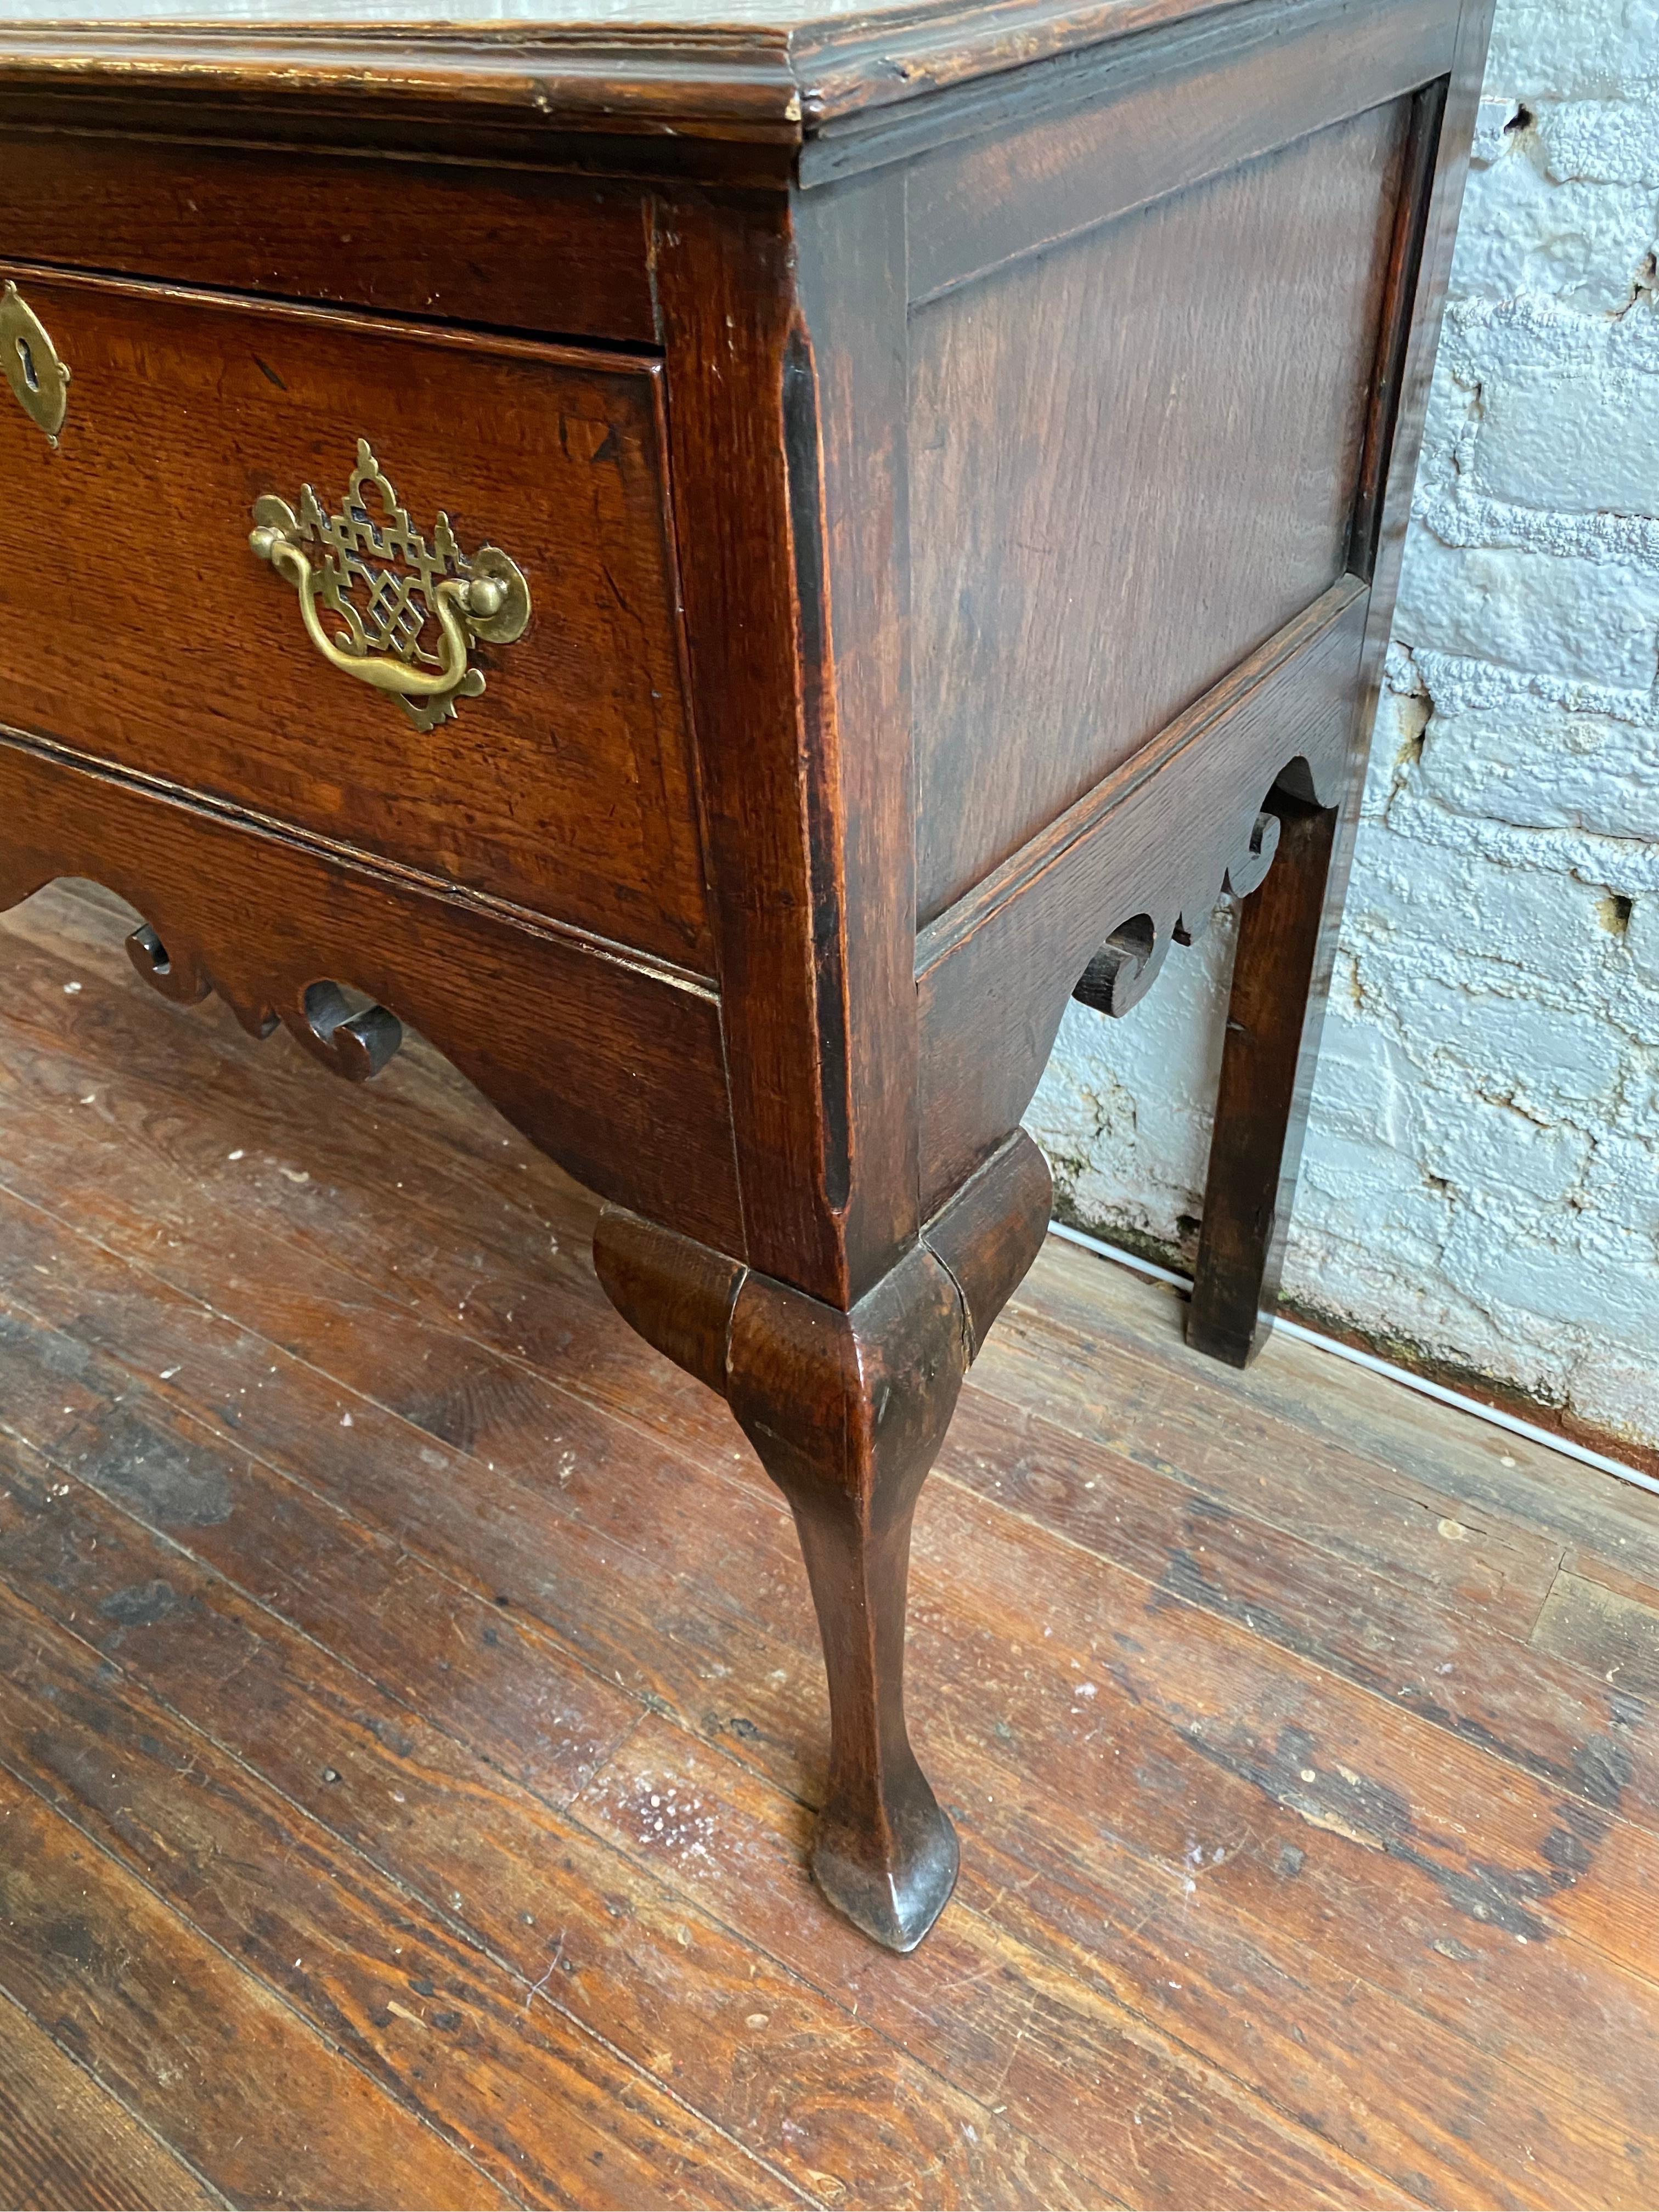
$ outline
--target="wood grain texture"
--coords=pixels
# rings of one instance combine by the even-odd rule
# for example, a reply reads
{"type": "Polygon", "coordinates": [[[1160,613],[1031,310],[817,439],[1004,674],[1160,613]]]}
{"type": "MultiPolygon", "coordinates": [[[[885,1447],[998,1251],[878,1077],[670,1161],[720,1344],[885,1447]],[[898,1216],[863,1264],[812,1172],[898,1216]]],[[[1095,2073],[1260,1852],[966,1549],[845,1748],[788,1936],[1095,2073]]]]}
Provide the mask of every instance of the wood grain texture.
{"type": "Polygon", "coordinates": [[[921,1050],[921,1118],[926,1199],[933,1206],[1016,1127],[1038,1084],[1073,988],[1103,942],[1121,924],[1143,916],[1152,955],[1159,957],[1173,935],[1200,933],[1232,868],[1249,869],[1258,811],[1281,775],[1305,793],[1330,799],[1341,789],[1366,604],[1363,586],[1346,579],[1104,781],[919,935],[917,945],[921,1050]],[[1000,1040],[995,1053],[982,1048],[988,1033],[1000,1040]]]}
{"type": "Polygon", "coordinates": [[[725,1246],[768,1275],[847,1310],[913,1244],[917,1222],[911,772],[903,738],[908,677],[902,635],[904,311],[902,200],[879,178],[801,212],[728,198],[681,205],[663,226],[657,266],[672,393],[672,474],[681,539],[697,551],[685,569],[690,668],[746,1244],[725,1246]]]}
{"type": "Polygon", "coordinates": [[[1402,118],[1390,107],[1335,127],[921,308],[911,321],[915,688],[919,785],[917,915],[925,926],[1341,576],[1396,192],[1402,118]]]}
{"type": "MultiPolygon", "coordinates": [[[[1053,1243],[982,1352],[917,1517],[910,1678],[920,1747],[965,1838],[963,1884],[927,1947],[890,1962],[817,1911],[800,1849],[824,1771],[815,1632],[787,1516],[725,1411],[611,1322],[577,1249],[592,1206],[414,1046],[368,1091],[341,1091],[280,1040],[256,1048],[226,1016],[151,1001],[125,963],[121,921],[56,891],[1,924],[17,981],[0,1024],[0,1185],[4,1329],[3,1626],[50,1618],[7,1671],[0,1758],[48,1770],[16,1719],[53,1691],[59,1821],[103,1823],[117,1854],[147,1852],[186,1913],[235,1911],[240,1867],[269,1867],[266,1911],[322,1911],[302,1856],[250,1860],[258,1807],[341,1869],[339,1914],[398,1886],[398,1944],[424,1912],[526,1989],[555,1965],[530,2023],[586,2022],[776,2171],[744,2201],[1046,2203],[1639,2205],[1651,2198],[1655,2148],[1645,2057],[1659,2014],[1650,1914],[1657,1760],[1650,1702],[1527,1640],[1566,1544],[1650,1565],[1617,1486],[1285,1343],[1241,1376],[1184,1350],[1174,1300],[1053,1243]],[[210,1838],[222,1844],[223,1902],[189,1886],[210,1838]]],[[[126,1915],[127,1980],[174,1972],[176,1916],[126,1915]]],[[[556,2155],[563,2092],[512,2130],[532,2166],[556,2155]]],[[[296,1943],[303,2002],[369,1969],[358,1955],[319,1974],[296,1943]]],[[[73,1902],[87,1915],[129,1879],[100,1851],[73,1902]]],[[[268,2133],[240,2152],[244,2202],[276,2172],[268,2133]]],[[[170,2142],[197,2124],[188,2081],[153,2111],[170,2142]]],[[[669,2175],[686,2201],[727,2202],[712,2165],[669,2175]]],[[[629,2110],[586,2106],[581,2126],[635,2127],[629,2110]]],[[[397,1999],[418,2017],[456,2008],[411,1989],[397,1999]]]]}
{"type": "MultiPolygon", "coordinates": [[[[112,1595],[90,1623],[105,1651],[52,1627],[15,1596],[0,1614],[0,1644],[9,1662],[0,1696],[12,1768],[33,1791],[161,1893],[238,1960],[250,1983],[274,1987],[352,2063],[467,2154],[483,2202],[491,2174],[507,2202],[746,2204],[779,2181],[577,2024],[559,2003],[535,2004],[529,1978],[504,1969],[472,1940],[453,1934],[446,1913],[381,1875],[267,1783],[246,1777],[237,1763],[138,1689],[112,1703],[100,1684],[147,1615],[171,1610],[164,1577],[112,1595]],[[561,2116],[556,2130],[538,2124],[549,2108],[561,2116]]],[[[339,1773],[325,1755],[313,1789],[339,1773]]],[[[474,1790],[474,1814],[487,1816],[490,1793],[474,1790]]]]}
{"type": "Polygon", "coordinates": [[[912,297],[919,302],[1159,198],[1275,151],[1292,140],[1396,99],[1449,65],[1452,23],[1443,0],[1380,0],[1360,9],[1325,0],[1300,0],[1294,6],[1200,20],[1167,50],[1148,42],[1097,52],[1087,69],[1026,72],[1010,89],[1001,127],[920,156],[906,173],[912,297]],[[1041,96],[1047,76],[1056,78],[1053,95],[1041,96]]]}
{"type": "Polygon", "coordinates": [[[396,165],[314,146],[288,153],[131,138],[116,143],[39,132],[15,137],[0,177],[0,255],[8,259],[343,306],[429,319],[653,345],[659,337],[649,280],[649,210],[638,186],[514,168],[485,169],[440,161],[396,165]]]}
{"type": "Polygon", "coordinates": [[[409,2206],[506,2205],[514,2201],[469,2159],[383,2093],[281,2000],[19,1780],[12,1762],[24,1747],[9,1741],[0,1775],[0,1819],[7,1849],[0,1879],[0,1984],[69,2045],[91,2071],[225,2196],[240,2203],[369,2203],[389,2196],[409,2206]]]}
{"type": "Polygon", "coordinates": [[[958,1869],[956,1838],[914,1755],[906,1729],[902,1698],[906,1591],[914,1506],[954,1410],[959,1384],[981,1340],[1039,1249],[1051,1214],[1052,1187],[1045,1161],[1022,1131],[928,1224],[914,1247],[845,1314],[629,1215],[606,1209],[594,1232],[595,1269],[614,1305],[649,1342],[721,1393],[795,1517],[819,1623],[830,1689],[832,1744],[825,1801],[813,1839],[811,1869],[824,1894],[861,1930],[895,1952],[914,1950],[947,1903],[958,1869]]]}
{"type": "MultiPolygon", "coordinates": [[[[720,199],[681,205],[662,229],[658,270],[672,393],[671,481],[679,538],[699,548],[685,571],[689,666],[731,1075],[733,1130],[743,1190],[743,1241],[702,1240],[843,1304],[849,1290],[838,1214],[847,1202],[849,1082],[840,916],[819,897],[833,894],[834,843],[822,817],[836,793],[821,765],[811,806],[801,788],[810,718],[820,701],[802,678],[810,654],[821,678],[824,641],[816,514],[806,542],[795,545],[785,389],[797,324],[787,214],[771,206],[720,199]],[[824,932],[827,975],[819,975],[819,930],[824,932]]],[[[795,476],[817,465],[817,437],[803,434],[795,476]]],[[[813,384],[795,369],[797,420],[813,384]]]]}
{"type": "Polygon", "coordinates": [[[1316,967],[1338,810],[1288,799],[1269,802],[1281,827],[1277,856],[1266,880],[1241,904],[1205,1200],[1205,1229],[1188,1323],[1189,1341],[1201,1352],[1243,1366],[1260,1350],[1277,1303],[1309,1099],[1296,1091],[1310,1091],[1316,1061],[1302,1047],[1312,995],[1328,988],[1316,967]]]}
{"type": "Polygon", "coordinates": [[[1537,1649],[1597,1672],[1604,1680],[1638,1698],[1659,1697],[1659,1609],[1601,1582],[1564,1571],[1556,1579],[1534,1626],[1531,1641],[1537,1649]]]}
{"type": "Polygon", "coordinates": [[[1014,6],[952,0],[917,9],[907,0],[781,9],[719,0],[596,20],[580,0],[563,6],[531,0],[458,20],[454,8],[411,8],[400,26],[330,22],[309,10],[235,27],[184,7],[165,25],[123,21],[119,7],[89,0],[73,23],[11,22],[0,46],[0,84],[88,116],[137,93],[157,121],[190,112],[226,126],[240,116],[370,111],[416,131],[438,113],[550,133],[579,131],[749,140],[793,146],[830,120],[951,91],[987,76],[1105,41],[1173,30],[1218,8],[1221,0],[1016,0],[1014,6]]]}
{"type": "Polygon", "coordinates": [[[821,1036],[842,1065],[831,1113],[842,1158],[837,1168],[848,1291],[866,1291],[913,1243],[920,1219],[915,953],[914,826],[917,794],[911,732],[909,479],[906,422],[909,377],[904,177],[884,173],[799,200],[793,223],[803,327],[787,388],[793,532],[809,658],[805,680],[816,712],[820,788],[811,791],[821,1036]],[[833,1012],[826,1003],[833,988],[844,1003],[833,1012]]]}
{"type": "Polygon", "coordinates": [[[13,492],[1,530],[0,656],[9,722],[702,970],[711,965],[680,672],[677,587],[667,541],[659,370],[651,363],[18,270],[14,273],[74,371],[72,410],[54,452],[15,406],[0,412],[0,453],[13,492]],[[489,690],[425,736],[392,701],[325,664],[306,637],[292,588],[247,546],[254,500],[272,493],[295,507],[307,483],[330,513],[343,500],[363,436],[427,539],[447,513],[465,552],[491,543],[512,556],[530,580],[532,626],[514,645],[480,649],[489,690]],[[32,556],[37,508],[53,514],[51,557],[32,556]],[[132,669],[132,681],[107,682],[110,666],[132,669]]]}
{"type": "Polygon", "coordinates": [[[471,902],[375,871],[15,743],[0,742],[0,789],[15,828],[0,867],[0,902],[10,905],[62,874],[94,878],[131,902],[190,973],[210,981],[253,1035],[267,1034],[282,1014],[302,1024],[307,988],[320,976],[355,987],[444,1045],[515,1121],[523,1119],[593,1188],[605,1185],[723,1243],[740,1238],[717,1006],[712,994],[628,963],[576,936],[525,930],[471,902]],[[660,1131],[672,1125],[687,1150],[662,1146],[660,1131]],[[258,854],[257,896],[246,884],[251,854],[258,854]]]}
{"type": "MultiPolygon", "coordinates": [[[[306,1869],[342,1842],[386,1869],[412,1899],[369,1960],[339,1954],[313,1972],[307,1996],[351,2008],[350,2027],[422,2099],[440,2097],[447,2072],[464,2074],[446,2105],[459,2118],[477,2083],[494,2081],[493,2144],[518,2146],[519,2187],[533,2198],[574,2169],[582,2202],[730,2201],[708,2134],[675,2122],[649,2081],[617,2074],[615,2050],[665,2075],[676,2099],[710,2108],[766,2162],[746,2184],[764,2202],[820,2196],[827,2178],[872,2203],[891,2202],[904,2174],[931,2166],[973,2200],[988,2191],[1024,2203],[1082,2200],[1066,2166],[827,2006],[800,1976],[773,1966],[658,1883],[639,1884],[580,1818],[554,1815],[547,1768],[532,1763],[525,1789],[502,1783],[502,1754],[514,1741],[505,1705],[481,1705],[459,1745],[460,1708],[446,1699],[430,1718],[410,1709],[410,1662],[447,1681],[455,1653],[512,1654],[526,1632],[495,1601],[448,1598],[453,1617],[427,1643],[403,1592],[377,1583],[374,1608],[387,1649],[402,1650],[401,1697],[375,1687],[307,1643],[321,1623],[295,1516],[307,1508],[304,1488],[283,1509],[293,1478],[249,1465],[222,1519],[192,1510],[181,1486],[137,1496],[102,1455],[82,1454],[80,1477],[95,1495],[74,1508],[73,1583],[52,1571],[51,1475],[15,1469],[6,1513],[13,1586],[40,1595],[62,1624],[85,1623],[102,1663],[156,1691],[199,1734],[256,1765],[311,1815],[289,1850],[298,1885],[289,1915],[317,1909],[306,1869]],[[481,2018],[490,1966],[434,1942],[423,1908],[464,1925],[516,1979],[530,2027],[515,2031],[504,2008],[481,2018]],[[793,2099],[756,2059],[767,2027],[791,2040],[805,2073],[793,2099]],[[264,1502],[292,1532],[278,1575],[261,1559],[264,1502]],[[360,2021],[361,1978],[390,1972],[392,1996],[360,2021]],[[442,2067],[419,2066],[422,2025],[441,2039],[442,2067]],[[520,2100],[538,2073],[545,2131],[520,2100]],[[145,1520],[167,1528],[166,1542],[146,1537],[145,1520]],[[232,1679],[246,1687],[232,1705],[222,1689],[232,1679]]],[[[95,1727],[121,1795],[174,1850],[164,1878],[191,1887],[203,1814],[193,1807],[167,1819],[163,1795],[177,1729],[146,1700],[147,1731],[136,1740],[112,1708],[85,1698],[64,1730],[95,1727]]],[[[222,1836],[275,1801],[227,1778],[213,1751],[199,1752],[197,1769],[222,1808],[222,1836]]],[[[78,1393],[84,1438],[118,1371],[92,1369],[78,1393]]],[[[241,1827],[238,1860],[258,1878],[277,1844],[241,1827]]],[[[514,1765],[560,1723],[544,1697],[542,1712],[507,1757],[514,1765]]],[[[281,1973],[283,1939],[270,1951],[240,1946],[259,1966],[281,1973]]],[[[549,1656],[532,1648],[518,1662],[525,1679],[549,1656]]],[[[222,1886],[216,1909],[233,1913],[246,1900],[222,1886]]],[[[88,1778],[94,1815],[113,1800],[88,1778]]]]}
{"type": "Polygon", "coordinates": [[[118,2100],[102,2089],[11,2001],[0,1996],[0,2201],[26,2212],[79,2212],[79,2208],[98,2208],[98,2212],[169,2212],[169,2208],[213,2208],[225,2203],[175,2155],[163,2148],[118,2100]]]}

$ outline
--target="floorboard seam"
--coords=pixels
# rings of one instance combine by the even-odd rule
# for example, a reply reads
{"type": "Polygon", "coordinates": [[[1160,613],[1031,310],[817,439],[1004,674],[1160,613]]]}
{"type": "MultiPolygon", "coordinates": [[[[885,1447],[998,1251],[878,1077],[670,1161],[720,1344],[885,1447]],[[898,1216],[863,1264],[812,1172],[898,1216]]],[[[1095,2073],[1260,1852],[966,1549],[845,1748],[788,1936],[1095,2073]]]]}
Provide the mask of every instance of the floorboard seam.
{"type": "MultiPolygon", "coordinates": [[[[146,1893],[156,1907],[220,1956],[234,1971],[255,1984],[286,2010],[305,2033],[321,2044],[338,2062],[349,2066],[380,2096],[393,2103],[474,2168],[492,2190],[507,2195],[501,2184],[479,2163],[459,2136],[447,2133],[426,2114],[374,2075],[292,2001],[285,1991],[238,1959],[196,1920],[153,1885],[136,1866],[118,1857],[88,1828],[15,1767],[0,1747],[0,1768],[83,1840],[88,1846],[146,1893]]],[[[25,1607],[29,1602],[7,1582],[4,1585],[25,1607]]],[[[73,1636],[73,1629],[64,1628],[62,1632],[73,1636]]]]}
{"type": "Polygon", "coordinates": [[[204,2196],[215,2201],[226,2212],[232,2212],[233,2201],[203,2173],[188,2154],[162,2136],[145,2116],[133,2108],[118,2088],[102,2078],[84,2055],[66,2045],[16,1993],[0,1980],[0,2000],[10,2005],[68,2063],[75,2067],[137,2129],[194,2179],[204,2196]]]}
{"type": "MultiPolygon", "coordinates": [[[[405,1899],[436,1921],[438,1925],[528,1995],[532,1988],[527,1978],[495,1953],[484,1939],[438,1900],[431,1899],[353,1840],[303,1805],[272,1778],[263,1773],[233,1747],[177,1708],[169,1698],[134,1674],[123,1662],[100,1651],[70,1624],[52,1621],[58,1632],[74,1638],[103,1663],[112,1665],[145,1697],[152,1699],[179,1727],[205,1743],[278,1800],[301,1824],[329,1836],[405,1899]]],[[[75,1820],[13,1767],[0,1747],[0,1765],[52,1810],[63,1817],[112,1863],[131,1874],[174,1918],[179,1919],[259,1985],[278,1998],[326,2046],[362,2074],[381,2094],[388,2096],[468,2158],[495,2186],[501,2186],[459,2139],[453,2140],[420,2110],[388,2087],[295,2005],[278,1985],[233,1957],[216,1939],[180,1908],[173,1905],[138,1873],[107,1850],[81,1822],[75,1820]]],[[[758,2166],[802,2203],[817,2207],[820,2203],[741,2140],[586,2021],[543,1991],[543,2000],[580,2035],[603,2049],[632,2076],[647,2082],[723,2140],[745,2160],[758,2166]]],[[[30,1599],[0,1572],[0,1583],[27,1611],[37,1611],[30,1599]]],[[[210,1568],[204,1570],[234,1590],[241,1587],[210,1568]]],[[[614,1849],[595,1835],[590,1839],[601,1850],[614,1849]]],[[[457,1741],[434,1723],[425,1722],[449,1741],[457,1741]]],[[[135,1515],[135,1523],[154,1534],[135,1515]]]]}

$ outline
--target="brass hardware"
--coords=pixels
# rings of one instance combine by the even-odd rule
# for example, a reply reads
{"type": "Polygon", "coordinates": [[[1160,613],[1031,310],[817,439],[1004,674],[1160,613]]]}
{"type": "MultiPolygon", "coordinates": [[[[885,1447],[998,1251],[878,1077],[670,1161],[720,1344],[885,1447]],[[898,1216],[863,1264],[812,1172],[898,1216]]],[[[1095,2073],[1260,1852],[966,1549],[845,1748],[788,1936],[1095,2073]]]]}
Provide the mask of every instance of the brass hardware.
{"type": "Polygon", "coordinates": [[[439,514],[430,549],[409,519],[366,440],[358,441],[356,467],[339,513],[325,515],[310,485],[302,488],[298,516],[283,499],[266,494],[254,504],[252,549],[296,586],[304,625],[316,650],[330,665],[398,700],[423,732],[455,714],[457,700],[483,693],[485,676],[468,663],[475,642],[508,644],[523,635],[531,612],[528,585],[516,564],[494,546],[484,545],[469,560],[462,555],[447,515],[439,514]],[[313,542],[325,550],[315,565],[301,546],[313,542]],[[434,622],[439,632],[431,649],[422,641],[434,622]],[[378,520],[366,497],[371,489],[382,511],[378,520]],[[361,607],[350,596],[358,585],[367,592],[361,607]],[[344,626],[331,637],[326,616],[344,626]]]}
{"type": "Polygon", "coordinates": [[[46,329],[9,279],[0,294],[0,363],[14,396],[55,448],[65,418],[70,372],[59,356],[46,329]]]}

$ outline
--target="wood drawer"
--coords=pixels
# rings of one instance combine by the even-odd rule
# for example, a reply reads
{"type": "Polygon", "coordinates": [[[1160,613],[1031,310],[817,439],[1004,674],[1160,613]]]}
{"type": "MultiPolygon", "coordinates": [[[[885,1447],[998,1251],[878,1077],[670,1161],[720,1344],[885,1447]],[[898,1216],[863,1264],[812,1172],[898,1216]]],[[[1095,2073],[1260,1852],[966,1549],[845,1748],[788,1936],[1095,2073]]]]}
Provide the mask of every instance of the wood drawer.
{"type": "Polygon", "coordinates": [[[706,973],[711,967],[683,680],[678,592],[665,510],[660,367],[650,359],[16,268],[9,270],[73,372],[67,416],[57,450],[0,389],[0,712],[9,725],[706,973]],[[325,514],[341,510],[364,439],[428,547],[444,514],[466,556],[488,543],[512,556],[530,586],[532,620],[516,642],[474,648],[488,688],[428,732],[395,700],[329,665],[308,641],[295,589],[249,549],[254,501],[273,494],[296,508],[308,483],[325,514]]]}
{"type": "Polygon", "coordinates": [[[529,169],[379,158],[310,146],[297,152],[9,131],[0,134],[0,258],[83,270],[550,335],[655,346],[659,337],[650,276],[651,201],[639,185],[529,169]]]}

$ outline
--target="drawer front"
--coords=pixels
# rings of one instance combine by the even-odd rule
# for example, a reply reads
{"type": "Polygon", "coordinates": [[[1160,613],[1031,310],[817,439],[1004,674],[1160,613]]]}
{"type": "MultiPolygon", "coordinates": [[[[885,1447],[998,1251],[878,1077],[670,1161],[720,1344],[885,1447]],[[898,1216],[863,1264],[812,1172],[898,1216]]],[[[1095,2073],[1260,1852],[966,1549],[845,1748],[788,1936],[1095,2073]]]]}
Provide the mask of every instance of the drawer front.
{"type": "MultiPolygon", "coordinates": [[[[3,267],[73,374],[57,447],[0,386],[0,717],[5,723],[707,973],[711,966],[683,682],[677,588],[665,513],[660,369],[653,361],[3,267]],[[382,579],[433,665],[453,665],[433,579],[449,532],[462,562],[497,547],[523,574],[530,621],[513,641],[464,638],[484,688],[427,728],[430,704],[389,696],[322,657],[293,576],[250,549],[255,502],[276,499],[314,526],[305,546],[315,574],[332,526],[369,549],[349,596],[360,617],[382,579]],[[388,485],[409,523],[402,545],[386,544],[388,485]]],[[[322,625],[337,646],[354,643],[337,617],[322,625]]]]}
{"type": "Polygon", "coordinates": [[[655,346],[659,336],[649,271],[649,199],[640,185],[538,171],[386,159],[314,148],[295,152],[15,131],[0,136],[0,256],[25,262],[502,328],[655,346]]]}

